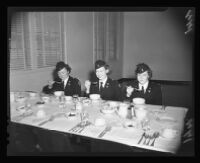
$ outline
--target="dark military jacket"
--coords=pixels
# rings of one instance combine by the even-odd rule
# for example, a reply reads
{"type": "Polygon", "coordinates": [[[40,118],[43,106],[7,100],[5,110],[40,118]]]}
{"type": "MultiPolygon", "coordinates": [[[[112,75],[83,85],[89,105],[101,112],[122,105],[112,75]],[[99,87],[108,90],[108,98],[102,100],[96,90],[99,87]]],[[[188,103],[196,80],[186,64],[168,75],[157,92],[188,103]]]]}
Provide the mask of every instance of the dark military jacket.
{"type": "MultiPolygon", "coordinates": [[[[161,86],[158,84],[151,81],[149,81],[149,83],[145,93],[139,90],[134,90],[131,95],[130,97],[126,97],[126,95],[124,92],[125,98],[126,99],[127,99],[131,101],[132,103],[132,99],[138,97],[144,98],[145,99],[145,103],[147,104],[162,105],[162,95],[161,86]]],[[[126,85],[128,86],[132,86],[134,88],[139,89],[139,82],[137,81],[133,81],[135,82],[132,82],[126,85]]]]}
{"type": "Polygon", "coordinates": [[[81,96],[81,85],[80,81],[76,78],[74,78],[70,76],[69,77],[69,78],[65,87],[64,89],[64,83],[62,82],[55,81],[55,82],[50,90],[48,87],[48,85],[44,86],[43,89],[43,93],[49,94],[53,94],[56,91],[64,91],[66,96],[72,96],[77,94],[77,95],[81,96]]]}
{"type": "Polygon", "coordinates": [[[101,91],[99,89],[99,80],[98,80],[91,82],[90,90],[90,94],[100,94],[100,95],[103,100],[107,100],[120,101],[122,100],[122,98],[120,86],[117,81],[113,80],[110,78],[108,78],[106,82],[104,87],[103,87],[101,91]]]}

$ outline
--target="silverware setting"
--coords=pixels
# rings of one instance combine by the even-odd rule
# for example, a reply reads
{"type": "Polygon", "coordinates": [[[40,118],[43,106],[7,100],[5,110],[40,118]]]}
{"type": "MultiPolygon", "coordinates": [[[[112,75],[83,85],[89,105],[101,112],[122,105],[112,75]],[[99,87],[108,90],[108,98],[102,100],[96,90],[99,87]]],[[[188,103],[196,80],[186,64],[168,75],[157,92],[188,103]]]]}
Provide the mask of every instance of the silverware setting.
{"type": "Polygon", "coordinates": [[[47,122],[51,122],[51,121],[55,120],[55,118],[65,115],[65,113],[61,112],[62,113],[58,113],[55,115],[51,115],[50,118],[38,124],[38,126],[41,126],[47,123],[47,122]]]}
{"type": "Polygon", "coordinates": [[[68,131],[76,133],[81,133],[85,128],[86,127],[92,124],[91,122],[87,121],[83,121],[79,123],[75,126],[73,127],[68,131]]]}
{"type": "Polygon", "coordinates": [[[48,122],[53,121],[55,117],[53,116],[50,117],[50,118],[38,124],[38,126],[41,126],[47,123],[48,122]]]}
{"type": "Polygon", "coordinates": [[[111,131],[112,126],[111,128],[111,126],[106,126],[106,128],[97,136],[100,138],[102,138],[107,132],[111,131]]]}
{"type": "Polygon", "coordinates": [[[154,146],[155,141],[159,136],[160,135],[159,132],[155,132],[152,134],[148,134],[145,132],[144,132],[141,137],[139,141],[138,140],[138,144],[142,143],[143,138],[144,138],[143,145],[147,145],[154,146]],[[150,145],[151,140],[153,140],[151,144],[150,145]]]}
{"type": "Polygon", "coordinates": [[[18,122],[25,118],[33,115],[33,112],[29,112],[31,113],[24,113],[20,115],[16,116],[12,118],[14,121],[18,122]]]}

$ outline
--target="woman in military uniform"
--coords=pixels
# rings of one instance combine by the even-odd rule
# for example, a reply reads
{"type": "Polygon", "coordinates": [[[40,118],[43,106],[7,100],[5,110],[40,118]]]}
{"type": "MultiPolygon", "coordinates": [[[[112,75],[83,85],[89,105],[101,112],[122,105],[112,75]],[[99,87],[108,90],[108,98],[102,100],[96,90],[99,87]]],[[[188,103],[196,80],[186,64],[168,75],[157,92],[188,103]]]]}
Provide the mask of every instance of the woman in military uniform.
{"type": "Polygon", "coordinates": [[[53,94],[56,91],[64,91],[65,95],[67,96],[71,96],[76,95],[81,96],[81,85],[80,81],[76,78],[74,78],[69,75],[71,71],[71,67],[67,64],[65,64],[65,63],[61,61],[56,64],[55,75],[57,76],[54,81],[49,81],[49,84],[44,87],[43,89],[43,93],[49,94],[53,94]]]}
{"type": "Polygon", "coordinates": [[[148,65],[144,63],[141,63],[137,65],[135,72],[135,74],[137,78],[137,80],[128,84],[127,83],[127,87],[124,99],[132,101],[133,98],[140,97],[145,99],[146,104],[149,104],[162,105],[162,94],[161,87],[159,84],[155,83],[150,80],[152,77],[152,71],[148,65]]]}
{"type": "Polygon", "coordinates": [[[109,66],[102,60],[97,60],[95,63],[95,71],[97,79],[93,81],[86,80],[85,82],[86,92],[86,96],[89,96],[89,94],[100,94],[101,98],[105,100],[110,100],[119,101],[122,99],[120,86],[117,81],[113,80],[112,79],[108,77],[109,70],[109,66]]]}

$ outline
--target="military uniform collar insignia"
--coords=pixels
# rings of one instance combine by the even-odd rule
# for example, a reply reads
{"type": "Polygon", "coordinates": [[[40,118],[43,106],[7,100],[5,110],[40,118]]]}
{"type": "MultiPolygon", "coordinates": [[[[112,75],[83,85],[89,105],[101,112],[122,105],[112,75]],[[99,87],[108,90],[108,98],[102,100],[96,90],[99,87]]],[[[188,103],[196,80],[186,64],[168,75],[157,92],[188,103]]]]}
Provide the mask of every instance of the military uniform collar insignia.
{"type": "Polygon", "coordinates": [[[109,87],[110,83],[108,81],[105,86],[107,89],[109,87]]]}

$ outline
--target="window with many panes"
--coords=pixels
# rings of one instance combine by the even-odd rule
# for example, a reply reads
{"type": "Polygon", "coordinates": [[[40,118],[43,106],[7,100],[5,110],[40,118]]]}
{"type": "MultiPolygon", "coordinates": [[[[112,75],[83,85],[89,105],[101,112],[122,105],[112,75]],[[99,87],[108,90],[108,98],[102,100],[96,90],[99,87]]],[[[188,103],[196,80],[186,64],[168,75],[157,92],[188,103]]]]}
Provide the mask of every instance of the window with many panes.
{"type": "Polygon", "coordinates": [[[64,60],[64,37],[63,24],[64,26],[63,19],[63,13],[57,12],[17,12],[12,14],[10,18],[10,33],[9,44],[10,44],[9,48],[10,56],[9,54],[10,62],[10,70],[12,71],[31,70],[48,67],[55,66],[56,63],[61,60],[64,60]]]}

